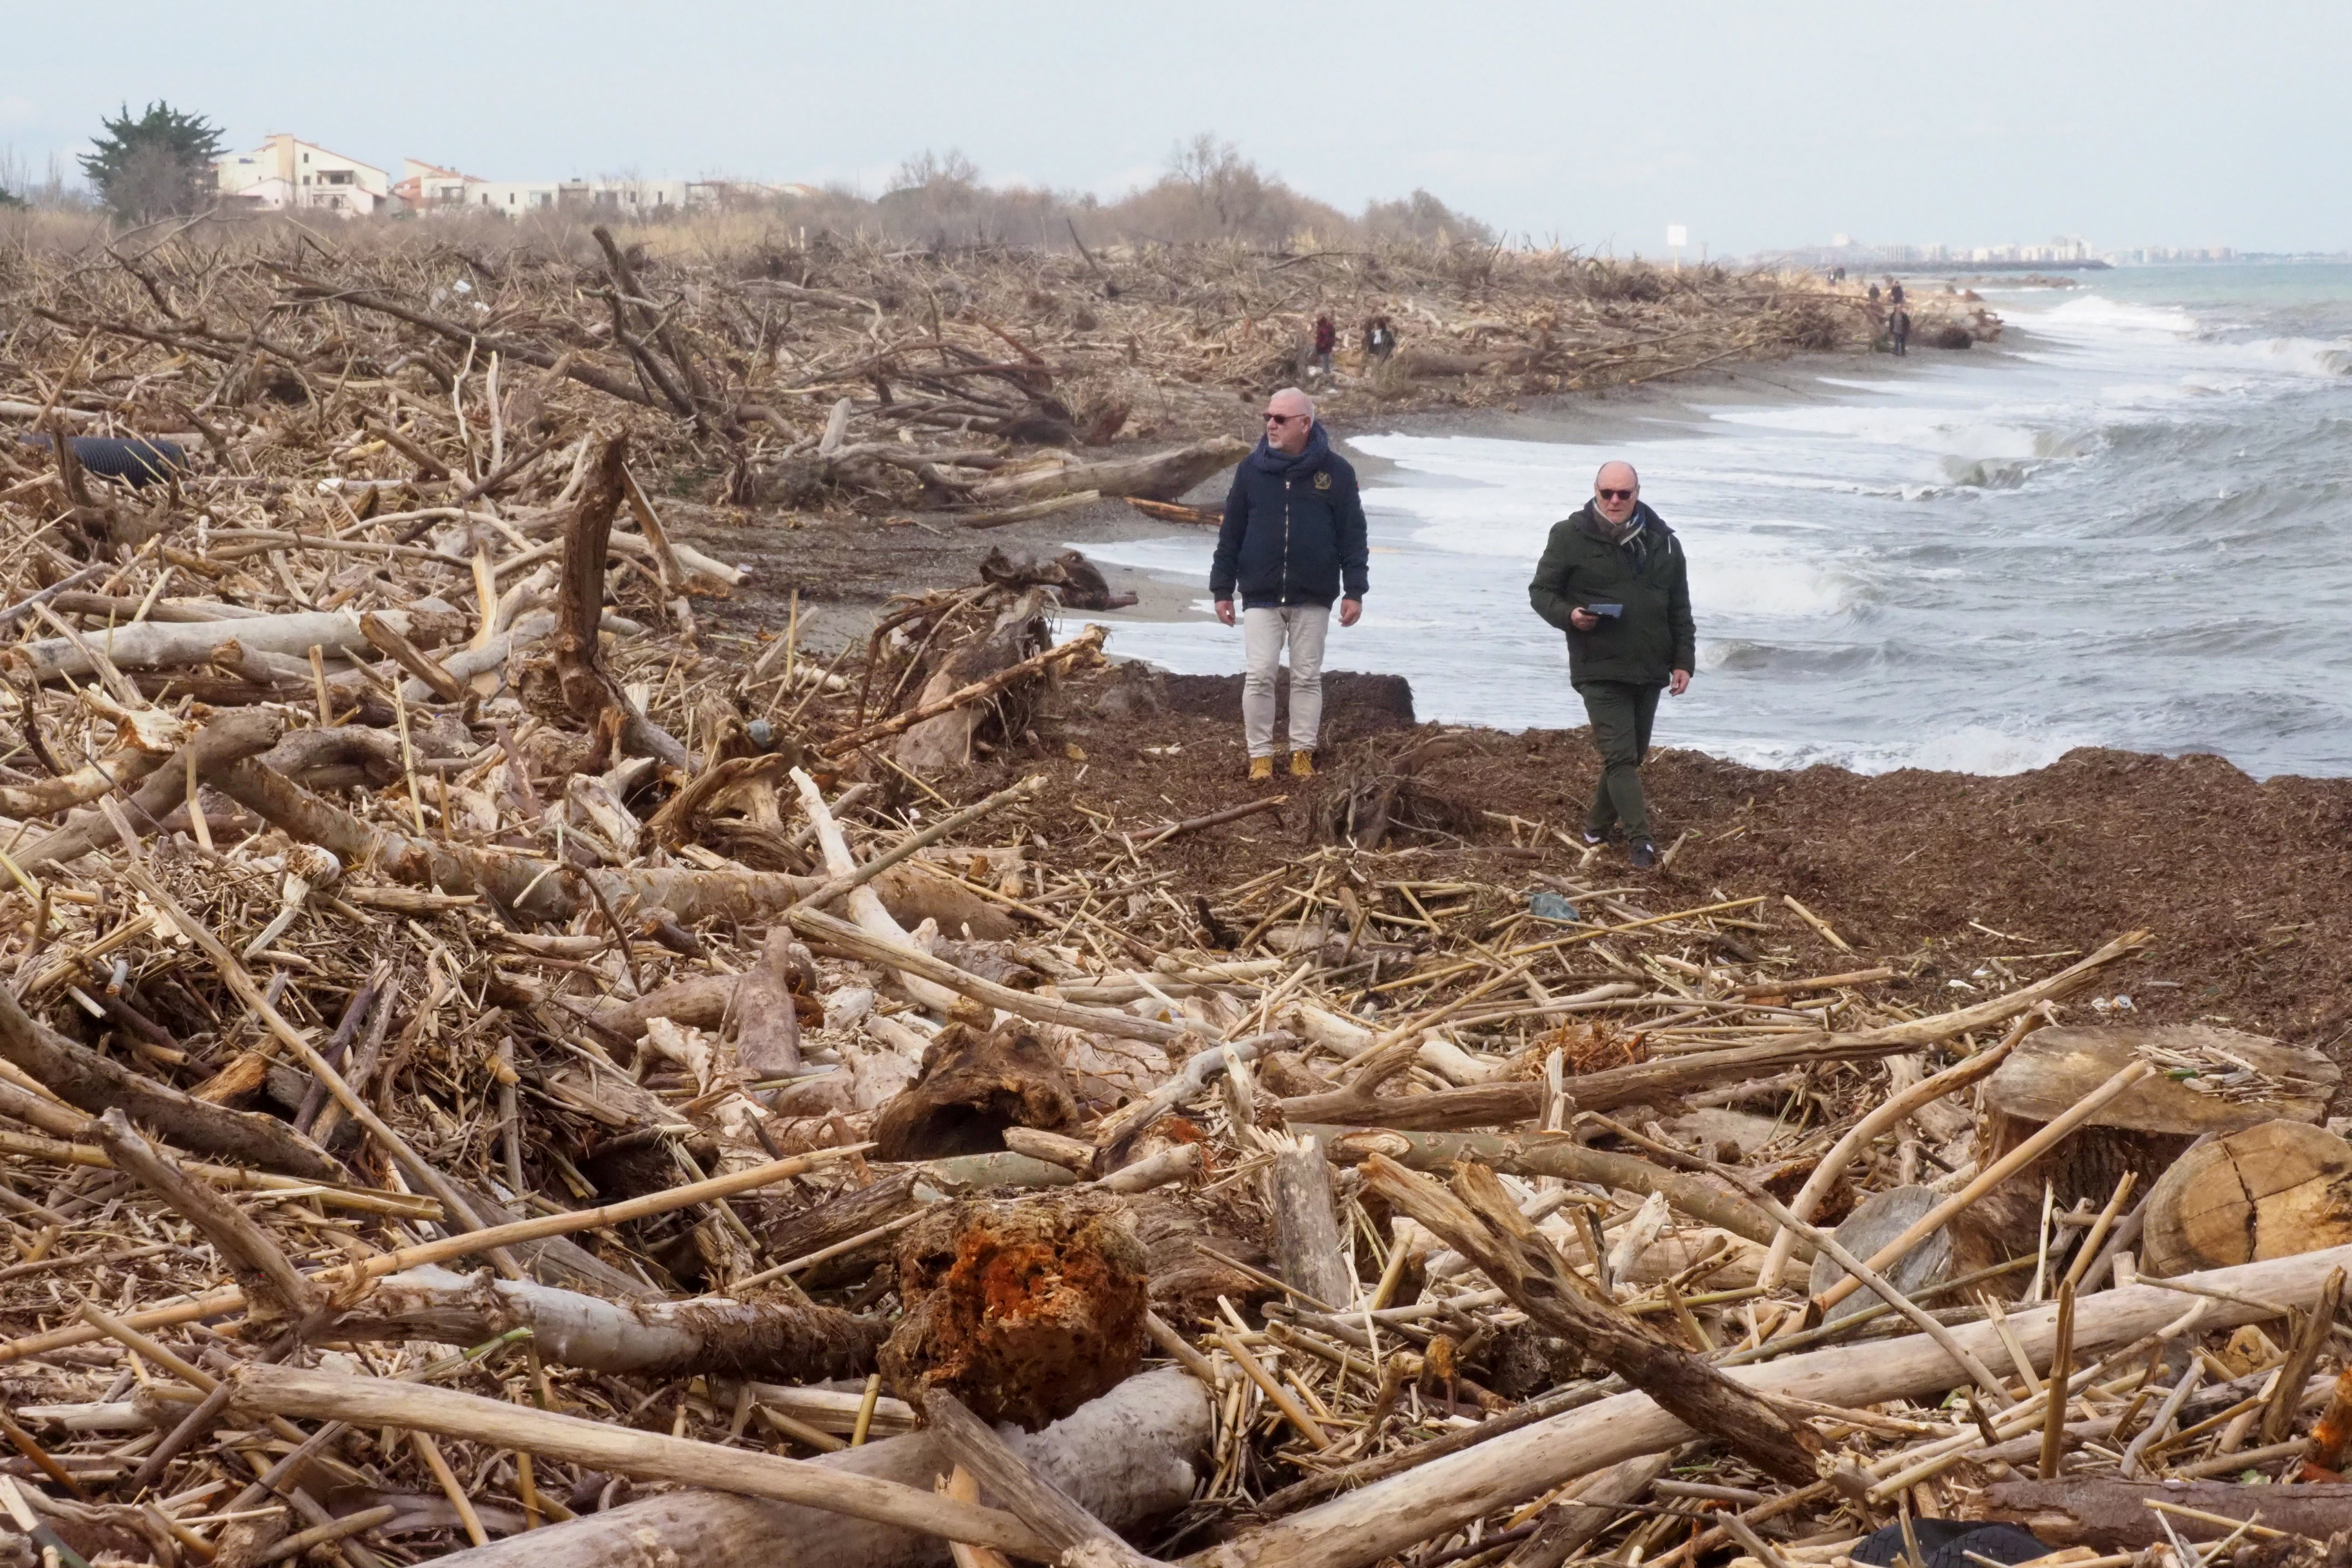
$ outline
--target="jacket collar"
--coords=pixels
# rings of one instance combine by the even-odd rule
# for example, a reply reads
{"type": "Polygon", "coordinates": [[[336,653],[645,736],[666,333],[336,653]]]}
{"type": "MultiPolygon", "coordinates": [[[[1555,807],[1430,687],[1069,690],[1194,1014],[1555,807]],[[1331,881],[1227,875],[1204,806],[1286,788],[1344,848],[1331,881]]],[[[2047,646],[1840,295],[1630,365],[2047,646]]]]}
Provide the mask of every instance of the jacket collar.
{"type": "Polygon", "coordinates": [[[1311,471],[1321,465],[1330,453],[1329,440],[1325,427],[1318,419],[1310,431],[1308,443],[1301,453],[1294,457],[1276,451],[1263,436],[1248,459],[1251,466],[1258,470],[1284,477],[1297,477],[1311,471]]]}

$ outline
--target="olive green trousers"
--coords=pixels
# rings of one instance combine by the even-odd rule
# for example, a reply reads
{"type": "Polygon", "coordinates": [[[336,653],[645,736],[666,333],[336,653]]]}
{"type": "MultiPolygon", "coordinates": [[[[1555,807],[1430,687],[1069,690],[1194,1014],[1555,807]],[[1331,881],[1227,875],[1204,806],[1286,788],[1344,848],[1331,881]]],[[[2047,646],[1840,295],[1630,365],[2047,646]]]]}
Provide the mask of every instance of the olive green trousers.
{"type": "Polygon", "coordinates": [[[1612,826],[1622,826],[1630,840],[1650,837],[1648,813],[1639,770],[1648,750],[1663,686],[1613,681],[1587,681],[1575,688],[1585,701],[1593,741],[1602,761],[1602,771],[1586,825],[1588,837],[1605,836],[1612,826]]]}

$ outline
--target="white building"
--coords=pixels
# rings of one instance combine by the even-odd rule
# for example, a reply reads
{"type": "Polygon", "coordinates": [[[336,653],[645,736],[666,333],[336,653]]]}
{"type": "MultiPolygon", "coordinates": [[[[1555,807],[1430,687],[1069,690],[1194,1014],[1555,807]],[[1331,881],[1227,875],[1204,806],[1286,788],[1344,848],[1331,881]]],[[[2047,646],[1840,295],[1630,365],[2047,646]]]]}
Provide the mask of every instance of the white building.
{"type": "Polygon", "coordinates": [[[510,217],[558,210],[600,217],[647,218],[685,210],[699,210],[782,195],[816,195],[810,187],[761,185],[738,182],[617,178],[545,181],[491,181],[455,175],[411,158],[407,166],[422,173],[420,187],[429,199],[411,202],[422,210],[488,210],[510,217]],[[462,183],[462,190],[455,202],[441,195],[462,183]]]}
{"type": "Polygon", "coordinates": [[[227,155],[214,163],[220,195],[247,206],[267,209],[323,209],[351,215],[370,215],[388,210],[394,203],[389,173],[282,132],[270,134],[257,152],[227,155]]]}
{"type": "Polygon", "coordinates": [[[392,188],[395,197],[409,209],[457,208],[468,205],[468,192],[486,184],[480,178],[412,158],[404,159],[403,179],[392,188]]]}

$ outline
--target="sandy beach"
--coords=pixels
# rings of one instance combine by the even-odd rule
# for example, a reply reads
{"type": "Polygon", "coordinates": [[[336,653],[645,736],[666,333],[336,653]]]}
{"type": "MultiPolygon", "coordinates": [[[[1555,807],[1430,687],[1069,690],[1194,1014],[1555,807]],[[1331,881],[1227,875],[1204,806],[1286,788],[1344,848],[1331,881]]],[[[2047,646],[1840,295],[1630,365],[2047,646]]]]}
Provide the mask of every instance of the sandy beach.
{"type": "MultiPolygon", "coordinates": [[[[701,547],[751,569],[751,581],[730,600],[709,603],[706,619],[744,636],[773,630],[797,590],[803,646],[828,651],[867,632],[874,614],[893,595],[974,580],[979,562],[992,550],[1039,557],[1143,539],[1199,542],[1200,571],[1186,576],[1110,568],[1112,587],[1139,595],[1135,606],[1085,614],[1112,626],[1111,656],[1120,657],[1116,627],[1123,624],[1209,618],[1202,604],[1214,530],[1161,522],[1118,500],[1104,500],[1034,521],[982,531],[964,530],[948,514],[911,512],[886,519],[809,519],[793,528],[771,518],[730,519],[718,509],[680,506],[681,533],[701,547]]],[[[1367,484],[1387,478],[1392,465],[1353,448],[1351,438],[1375,434],[1465,435],[1538,442],[1593,442],[1706,426],[1702,404],[1807,405],[1839,396],[1822,378],[1858,381],[1905,376],[1916,363],[1863,351],[1801,354],[1780,360],[1714,367],[1636,385],[1525,396],[1495,405],[1339,415],[1326,421],[1341,448],[1367,484]]],[[[1181,499],[1198,507],[1221,507],[1230,472],[1203,482],[1181,499]]],[[[1233,432],[1254,439],[1255,421],[1237,404],[1233,432]]],[[[1996,344],[1980,344],[1970,352],[1988,358],[2005,352],[1996,344]]],[[[1583,499],[1563,496],[1562,516],[1583,499]]]]}

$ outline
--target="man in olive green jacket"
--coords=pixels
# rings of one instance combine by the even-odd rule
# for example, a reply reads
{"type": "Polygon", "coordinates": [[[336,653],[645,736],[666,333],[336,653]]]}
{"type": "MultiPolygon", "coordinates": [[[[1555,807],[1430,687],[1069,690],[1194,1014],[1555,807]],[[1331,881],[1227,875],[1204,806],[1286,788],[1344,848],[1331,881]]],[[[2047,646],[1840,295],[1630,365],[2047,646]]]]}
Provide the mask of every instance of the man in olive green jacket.
{"type": "Polygon", "coordinates": [[[1656,855],[1638,769],[1647,752],[1661,690],[1683,695],[1692,676],[1695,637],[1685,555],[1677,537],[1639,497],[1639,478],[1630,464],[1614,460],[1600,468],[1591,502],[1554,526],[1528,591],[1535,612],[1567,634],[1572,685],[1584,700],[1604,770],[1585,826],[1585,842],[1597,846],[1621,824],[1628,836],[1630,863],[1638,869],[1655,865],[1656,855]]]}

